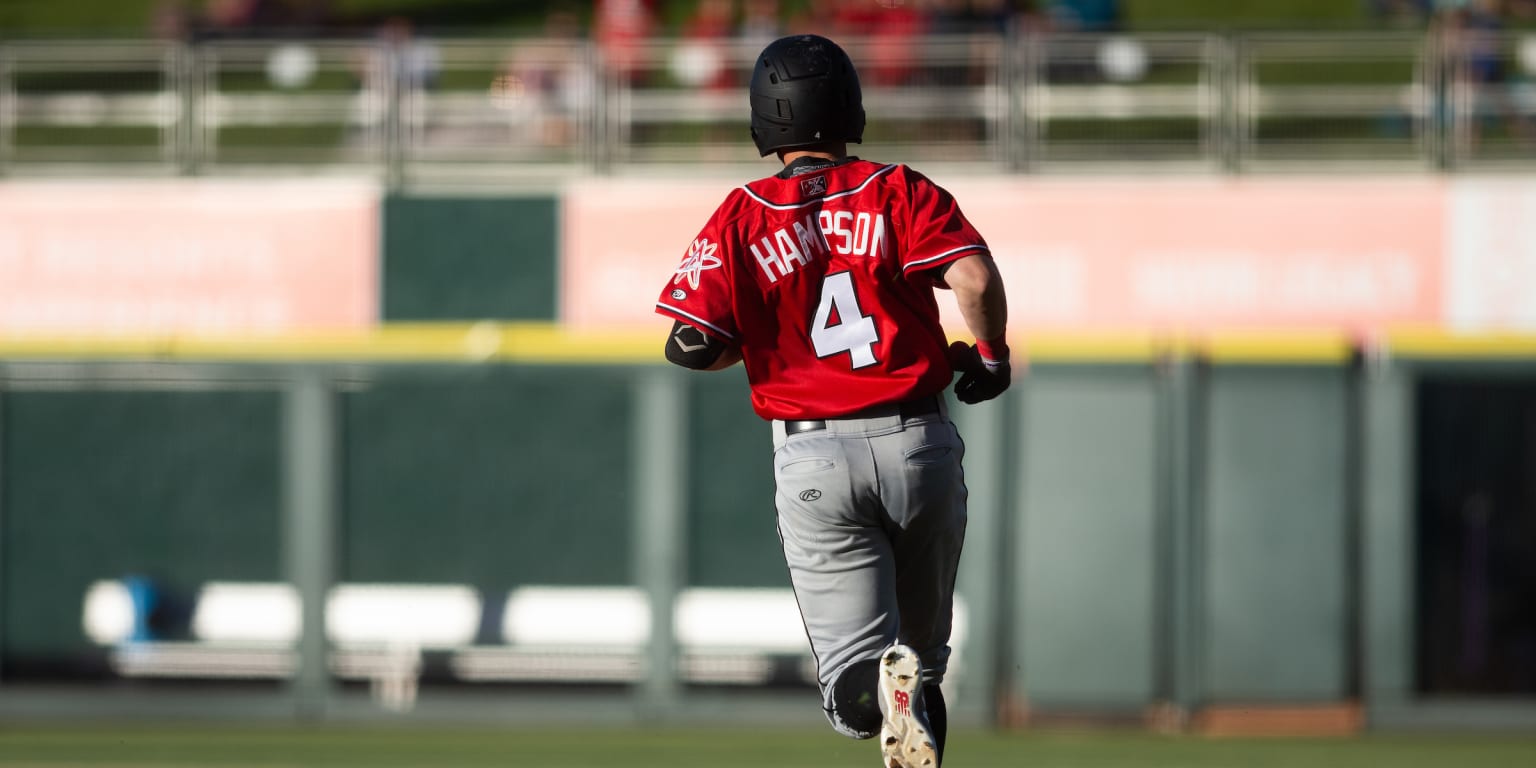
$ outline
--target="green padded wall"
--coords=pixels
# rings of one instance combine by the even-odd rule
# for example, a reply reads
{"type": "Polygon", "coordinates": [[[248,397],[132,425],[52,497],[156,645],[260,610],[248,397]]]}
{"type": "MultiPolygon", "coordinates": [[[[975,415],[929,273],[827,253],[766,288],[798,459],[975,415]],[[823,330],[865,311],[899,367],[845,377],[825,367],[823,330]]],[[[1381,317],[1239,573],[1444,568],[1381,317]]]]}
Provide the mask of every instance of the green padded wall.
{"type": "Polygon", "coordinates": [[[689,568],[688,583],[700,586],[788,587],[789,583],[777,532],[772,465],[771,426],[752,411],[744,370],[739,366],[723,371],[690,376],[689,493],[690,518],[687,523],[689,568]]]}
{"type": "Polygon", "coordinates": [[[1226,701],[1335,701],[1346,696],[1348,667],[1347,584],[1349,374],[1343,367],[1219,367],[1211,370],[1207,382],[1203,458],[1203,512],[1204,690],[1208,699],[1226,701]]]}
{"type": "Polygon", "coordinates": [[[372,383],[344,396],[344,507],[341,537],[341,579],[366,582],[447,582],[473,584],[490,594],[522,584],[606,585],[632,583],[629,427],[633,409],[632,375],[624,370],[593,367],[486,367],[375,371],[372,383]]]}
{"type": "Polygon", "coordinates": [[[1422,374],[1415,386],[1416,542],[1415,691],[1425,697],[1475,696],[1524,697],[1536,696],[1536,481],[1536,377],[1507,374],[1422,374]]]}
{"type": "Polygon", "coordinates": [[[1021,494],[1018,509],[1014,657],[1021,665],[1022,692],[1033,705],[1062,708],[1137,709],[1151,702],[1155,692],[1158,477],[1158,384],[1150,368],[1142,366],[1066,367],[1035,365],[1022,383],[1021,494]]]}
{"type": "Polygon", "coordinates": [[[385,321],[438,321],[483,319],[550,321],[557,317],[558,211],[554,197],[456,198],[389,196],[384,202],[381,312],[385,321]]]}
{"type": "Polygon", "coordinates": [[[89,582],[137,574],[155,577],[174,590],[189,593],[207,580],[274,580],[280,576],[279,394],[260,392],[93,392],[15,392],[4,396],[4,486],[3,579],[3,649],[9,658],[77,652],[90,646],[81,629],[82,599],[89,582]]]}

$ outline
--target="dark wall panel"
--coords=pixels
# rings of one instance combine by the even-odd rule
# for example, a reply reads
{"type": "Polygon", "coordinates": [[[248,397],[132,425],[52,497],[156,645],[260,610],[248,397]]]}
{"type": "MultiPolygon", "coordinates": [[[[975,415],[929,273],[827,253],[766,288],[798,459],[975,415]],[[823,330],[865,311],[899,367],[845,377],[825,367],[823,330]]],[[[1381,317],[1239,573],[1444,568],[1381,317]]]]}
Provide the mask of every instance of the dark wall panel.
{"type": "Polygon", "coordinates": [[[1230,367],[1213,369],[1208,380],[1204,442],[1203,505],[1205,691],[1211,699],[1226,701],[1339,700],[1348,692],[1349,627],[1348,622],[1348,371],[1341,367],[1230,367]]]}
{"type": "Polygon", "coordinates": [[[390,196],[384,202],[382,314],[385,321],[516,320],[554,321],[556,314],[558,248],[558,202],[552,197],[506,198],[447,198],[390,196]]]}
{"type": "Polygon", "coordinates": [[[4,398],[4,534],[0,539],[3,574],[3,647],[8,656],[67,653],[90,645],[81,630],[82,600],[89,582],[135,574],[154,577],[173,592],[187,595],[208,580],[274,580],[280,576],[279,395],[259,392],[55,392],[7,394],[4,398]]]}
{"type": "Polygon", "coordinates": [[[690,433],[688,549],[691,584],[702,586],[737,586],[788,587],[788,578],[777,533],[772,466],[771,426],[752,411],[744,371],[738,367],[726,371],[690,377],[690,433]]]}
{"type": "Polygon", "coordinates": [[[1155,693],[1158,482],[1157,382],[1148,367],[1060,368],[1036,366],[1022,384],[1024,406],[1021,457],[1022,496],[1017,529],[1018,618],[1017,653],[1025,696],[1036,705],[1076,708],[1138,709],[1150,703],[1155,693]]]}
{"type": "Polygon", "coordinates": [[[632,389],[627,372],[597,367],[495,367],[383,372],[369,385],[345,396],[342,580],[366,582],[445,582],[474,584],[490,595],[520,584],[602,585],[631,583],[631,455],[632,389]]]}

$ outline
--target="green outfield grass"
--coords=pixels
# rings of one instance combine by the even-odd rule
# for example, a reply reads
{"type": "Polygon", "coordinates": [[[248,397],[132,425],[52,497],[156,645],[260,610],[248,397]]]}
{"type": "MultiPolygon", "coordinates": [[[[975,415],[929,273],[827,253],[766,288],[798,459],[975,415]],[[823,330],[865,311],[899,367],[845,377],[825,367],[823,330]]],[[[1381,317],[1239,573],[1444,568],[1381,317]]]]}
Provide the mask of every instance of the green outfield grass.
{"type": "MultiPolygon", "coordinates": [[[[209,766],[251,768],[355,767],[359,768],[513,766],[524,768],[769,768],[835,768],[879,765],[874,744],[843,739],[826,730],[640,730],[606,729],[471,730],[412,727],[307,728],[118,726],[114,727],[37,727],[10,725],[0,728],[0,768],[209,766]]],[[[1361,768],[1507,768],[1536,765],[1536,737],[1384,735],[1342,739],[1215,739],[1130,732],[958,732],[945,762],[949,768],[1361,768]]]]}

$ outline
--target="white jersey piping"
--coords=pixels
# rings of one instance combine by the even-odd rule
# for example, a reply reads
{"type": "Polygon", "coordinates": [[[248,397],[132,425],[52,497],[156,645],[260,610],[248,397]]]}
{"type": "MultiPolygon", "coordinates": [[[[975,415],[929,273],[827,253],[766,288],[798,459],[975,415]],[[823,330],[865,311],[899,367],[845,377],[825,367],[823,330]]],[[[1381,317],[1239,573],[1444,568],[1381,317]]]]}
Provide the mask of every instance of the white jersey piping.
{"type": "Polygon", "coordinates": [[[656,307],[663,309],[681,316],[688,319],[693,324],[705,327],[716,332],[728,340],[733,341],[737,338],[735,335],[693,314],[674,306],[661,302],[657,302],[656,307]]]}
{"type": "Polygon", "coordinates": [[[776,210],[791,210],[846,196],[855,194],[861,191],[879,176],[897,167],[897,164],[888,164],[878,169],[856,187],[839,192],[818,197],[809,201],[793,204],[779,204],[771,202],[757,194],[747,186],[743,186],[743,190],[750,197],[766,207],[776,210]]]}

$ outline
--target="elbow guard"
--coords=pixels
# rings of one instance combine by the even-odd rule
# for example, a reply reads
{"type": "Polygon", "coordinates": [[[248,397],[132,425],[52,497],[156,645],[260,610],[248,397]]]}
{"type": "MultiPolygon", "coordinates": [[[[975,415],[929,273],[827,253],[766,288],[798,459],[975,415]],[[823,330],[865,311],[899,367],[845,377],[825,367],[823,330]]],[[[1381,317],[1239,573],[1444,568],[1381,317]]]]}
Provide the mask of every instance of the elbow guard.
{"type": "Polygon", "coordinates": [[[717,361],[726,347],[724,342],[709,336],[693,326],[676,320],[674,327],[665,346],[665,356],[668,361],[683,367],[695,370],[705,370],[717,361]]]}

